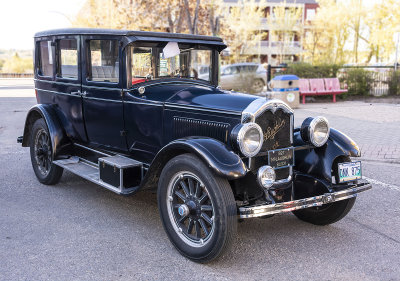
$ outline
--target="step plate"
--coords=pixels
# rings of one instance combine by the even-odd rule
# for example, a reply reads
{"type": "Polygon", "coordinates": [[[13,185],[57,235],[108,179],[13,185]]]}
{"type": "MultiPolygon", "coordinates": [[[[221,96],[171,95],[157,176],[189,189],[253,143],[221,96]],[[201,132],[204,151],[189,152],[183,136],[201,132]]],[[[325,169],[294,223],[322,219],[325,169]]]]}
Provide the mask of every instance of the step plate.
{"type": "Polygon", "coordinates": [[[113,156],[103,157],[99,158],[99,162],[103,162],[109,165],[114,166],[120,169],[128,168],[133,167],[142,166],[142,163],[138,161],[122,156],[118,155],[113,156]]]}
{"type": "Polygon", "coordinates": [[[122,191],[118,188],[104,182],[100,180],[98,167],[92,165],[83,161],[78,157],[71,157],[67,159],[57,160],[52,163],[67,170],[83,178],[92,182],[108,189],[116,193],[125,195],[133,193],[137,190],[137,186],[128,188],[124,188],[122,191]]]}

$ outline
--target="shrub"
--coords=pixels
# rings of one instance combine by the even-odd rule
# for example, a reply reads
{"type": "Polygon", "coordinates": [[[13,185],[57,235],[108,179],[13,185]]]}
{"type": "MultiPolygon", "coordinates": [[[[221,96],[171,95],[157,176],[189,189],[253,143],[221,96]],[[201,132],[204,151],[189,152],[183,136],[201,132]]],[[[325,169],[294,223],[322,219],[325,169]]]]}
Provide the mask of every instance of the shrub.
{"type": "Polygon", "coordinates": [[[400,70],[396,71],[393,71],[390,75],[388,81],[389,92],[387,93],[390,95],[400,95],[400,70]]]}
{"type": "Polygon", "coordinates": [[[326,78],[337,77],[338,70],[341,68],[341,65],[333,64],[329,64],[313,65],[306,63],[293,63],[295,64],[290,64],[288,67],[282,74],[292,74],[296,75],[301,78],[326,78]]]}
{"type": "Polygon", "coordinates": [[[352,69],[347,69],[342,78],[343,82],[347,84],[348,88],[348,95],[360,95],[364,96],[369,95],[370,91],[371,91],[374,80],[373,77],[373,73],[363,69],[356,68],[352,69]]]}

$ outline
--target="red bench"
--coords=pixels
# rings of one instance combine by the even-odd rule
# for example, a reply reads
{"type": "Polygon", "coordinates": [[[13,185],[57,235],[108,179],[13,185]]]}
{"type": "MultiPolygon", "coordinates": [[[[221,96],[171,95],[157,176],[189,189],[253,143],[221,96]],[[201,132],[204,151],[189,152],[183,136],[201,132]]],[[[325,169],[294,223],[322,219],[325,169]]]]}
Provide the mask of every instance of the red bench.
{"type": "Polygon", "coordinates": [[[326,78],[324,79],[300,79],[299,84],[300,95],[302,98],[302,103],[305,104],[305,97],[308,96],[329,95],[333,95],[333,102],[336,103],[336,95],[346,93],[347,89],[340,89],[340,83],[338,78],[326,78]]]}

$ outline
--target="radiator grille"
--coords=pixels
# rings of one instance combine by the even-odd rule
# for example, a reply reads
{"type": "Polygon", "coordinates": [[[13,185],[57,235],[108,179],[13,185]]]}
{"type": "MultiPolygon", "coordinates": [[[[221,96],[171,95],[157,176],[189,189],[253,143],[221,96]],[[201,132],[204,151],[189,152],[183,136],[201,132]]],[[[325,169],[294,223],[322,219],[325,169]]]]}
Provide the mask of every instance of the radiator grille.
{"type": "Polygon", "coordinates": [[[174,117],[174,139],[181,138],[191,136],[205,136],[219,140],[226,143],[228,142],[228,137],[229,129],[230,125],[226,123],[195,119],[182,117],[174,117]]]}
{"type": "MultiPolygon", "coordinates": [[[[263,145],[261,152],[266,152],[272,150],[289,147],[293,146],[292,145],[291,140],[291,136],[292,132],[291,128],[293,125],[291,121],[292,117],[291,113],[284,112],[282,109],[279,109],[274,112],[267,110],[257,117],[255,121],[262,128],[264,136],[264,140],[263,145]]],[[[288,178],[289,174],[289,168],[276,169],[276,180],[288,178]]],[[[255,165],[257,169],[262,166],[268,163],[268,159],[266,155],[262,156],[255,157],[255,165]]]]}

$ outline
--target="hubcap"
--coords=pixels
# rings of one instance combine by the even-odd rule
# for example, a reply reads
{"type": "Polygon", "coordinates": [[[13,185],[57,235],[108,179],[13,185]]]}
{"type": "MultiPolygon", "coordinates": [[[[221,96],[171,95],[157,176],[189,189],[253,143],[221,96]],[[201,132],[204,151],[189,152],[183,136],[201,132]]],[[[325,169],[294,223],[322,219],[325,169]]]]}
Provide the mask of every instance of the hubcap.
{"type": "Polygon", "coordinates": [[[35,139],[34,149],[35,153],[35,158],[37,166],[41,174],[45,176],[49,173],[52,161],[50,139],[47,133],[44,129],[40,129],[37,133],[35,139]]]}
{"type": "Polygon", "coordinates": [[[195,247],[200,247],[207,243],[211,237],[214,231],[214,207],[207,188],[197,176],[190,172],[179,172],[173,176],[168,187],[166,202],[167,202],[169,218],[176,232],[182,239],[186,243],[195,247]]]}

